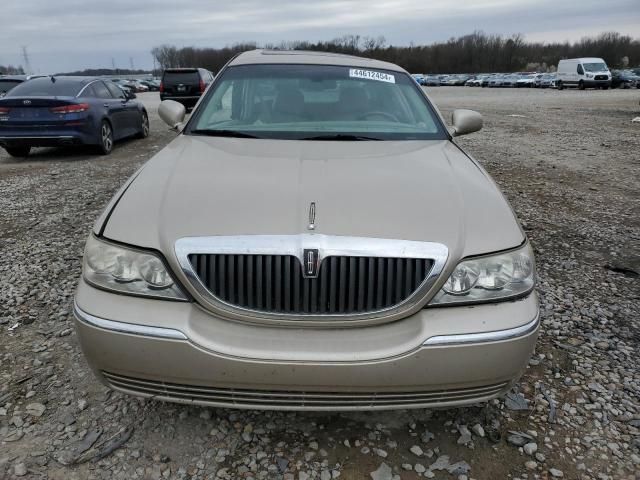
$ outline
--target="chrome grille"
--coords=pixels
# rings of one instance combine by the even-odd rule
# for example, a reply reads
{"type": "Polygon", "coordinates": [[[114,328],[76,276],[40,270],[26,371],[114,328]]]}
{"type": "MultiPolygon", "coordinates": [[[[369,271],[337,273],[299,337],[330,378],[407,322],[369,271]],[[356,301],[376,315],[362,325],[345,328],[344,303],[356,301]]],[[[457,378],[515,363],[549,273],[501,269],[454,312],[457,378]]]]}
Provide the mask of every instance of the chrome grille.
{"type": "Polygon", "coordinates": [[[323,258],[316,278],[305,278],[299,258],[292,255],[212,254],[191,254],[187,257],[195,273],[204,286],[218,299],[233,306],[270,313],[306,314],[312,315],[353,314],[372,312],[389,308],[401,303],[411,296],[425,281],[433,265],[433,260],[422,258],[402,258],[347,256],[330,256],[323,258]]]}
{"type": "Polygon", "coordinates": [[[101,372],[112,387],[125,392],[158,399],[183,403],[193,403],[201,405],[224,406],[250,408],[295,410],[299,409],[322,410],[341,410],[407,408],[428,407],[450,404],[467,404],[487,400],[500,394],[507,388],[508,382],[464,388],[409,391],[345,391],[327,392],[305,391],[267,390],[228,388],[170,383],[162,381],[130,377],[110,372],[101,372]]]}

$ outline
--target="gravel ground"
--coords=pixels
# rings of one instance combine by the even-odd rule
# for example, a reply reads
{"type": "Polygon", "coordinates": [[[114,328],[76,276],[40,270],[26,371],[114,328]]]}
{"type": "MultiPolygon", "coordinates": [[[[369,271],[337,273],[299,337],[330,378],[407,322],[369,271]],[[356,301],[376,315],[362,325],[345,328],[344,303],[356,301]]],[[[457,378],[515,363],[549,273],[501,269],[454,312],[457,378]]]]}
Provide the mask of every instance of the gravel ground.
{"type": "Polygon", "coordinates": [[[136,399],[109,391],[94,379],[81,354],[71,323],[72,296],[80,270],[83,245],[94,219],[124,180],[173,137],[156,117],[157,94],[141,94],[151,113],[152,136],[119,144],[111,157],[100,157],[87,150],[39,150],[27,160],[15,160],[0,152],[0,478],[69,479],[335,479],[521,479],[550,478],[640,479],[640,284],[640,125],[630,120],[640,114],[638,91],[577,91],[501,90],[443,87],[431,89],[434,100],[446,115],[454,108],[474,108],[485,115],[485,130],[460,139],[460,143],[486,166],[511,202],[531,240],[537,255],[542,313],[542,333],[529,367],[515,390],[505,398],[484,405],[448,410],[419,410],[372,413],[286,413],[197,408],[136,399]]]}

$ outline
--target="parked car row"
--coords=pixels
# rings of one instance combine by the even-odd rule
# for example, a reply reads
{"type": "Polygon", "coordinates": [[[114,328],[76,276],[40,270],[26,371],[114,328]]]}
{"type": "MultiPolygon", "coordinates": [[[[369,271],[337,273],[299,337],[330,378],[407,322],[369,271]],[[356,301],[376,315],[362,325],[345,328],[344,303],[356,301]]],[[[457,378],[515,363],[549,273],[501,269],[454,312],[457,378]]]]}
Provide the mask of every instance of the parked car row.
{"type": "Polygon", "coordinates": [[[117,79],[111,78],[110,80],[117,84],[124,89],[129,91],[133,93],[141,93],[151,91],[159,91],[160,85],[160,81],[155,79],[137,80],[139,79],[117,79]]]}
{"type": "Polygon", "coordinates": [[[625,70],[612,70],[611,73],[612,73],[611,86],[613,88],[621,88],[625,89],[632,88],[640,88],[640,68],[633,70],[629,69],[625,70]]]}
{"type": "Polygon", "coordinates": [[[509,74],[497,73],[489,73],[491,74],[463,75],[429,75],[417,74],[413,76],[416,82],[424,86],[459,86],[484,87],[516,87],[545,88],[554,87],[556,76],[552,73],[513,73],[509,74]]]}
{"type": "Polygon", "coordinates": [[[417,83],[424,86],[445,86],[497,87],[555,88],[560,89],[574,87],[579,89],[592,88],[600,89],[617,88],[640,88],[640,68],[621,70],[609,70],[605,62],[601,58],[585,57],[584,58],[564,59],[559,62],[556,73],[519,72],[515,73],[454,74],[431,75],[423,74],[414,74],[413,76],[417,83]]]}

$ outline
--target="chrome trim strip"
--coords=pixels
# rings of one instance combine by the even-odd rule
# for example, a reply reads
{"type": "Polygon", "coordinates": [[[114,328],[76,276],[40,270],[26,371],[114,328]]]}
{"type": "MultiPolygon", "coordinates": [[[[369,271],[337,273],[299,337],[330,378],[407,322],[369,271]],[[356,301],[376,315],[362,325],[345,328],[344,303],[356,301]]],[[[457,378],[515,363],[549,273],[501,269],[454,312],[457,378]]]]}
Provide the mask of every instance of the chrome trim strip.
{"type": "Polygon", "coordinates": [[[78,307],[77,303],[74,300],[73,312],[77,319],[82,322],[91,326],[120,333],[123,333],[153,337],[181,340],[188,340],[187,336],[178,330],[160,327],[154,327],[109,320],[97,317],[89,314],[78,307]]]}
{"type": "Polygon", "coordinates": [[[423,347],[442,346],[493,342],[509,340],[529,335],[537,329],[539,325],[539,313],[533,320],[524,325],[510,329],[495,331],[469,334],[443,335],[431,337],[423,343],[423,347]]]}
{"type": "Polygon", "coordinates": [[[362,237],[336,236],[311,233],[295,235],[253,235],[198,237],[187,237],[176,240],[175,253],[179,264],[190,285],[194,287],[202,299],[221,314],[237,314],[243,319],[290,321],[297,325],[301,325],[301,321],[320,322],[330,320],[335,327],[340,320],[356,321],[405,316],[417,312],[434,294],[434,285],[444,269],[449,254],[448,247],[439,243],[362,237]],[[289,255],[297,257],[304,266],[304,249],[318,249],[318,266],[326,256],[355,256],[429,259],[433,261],[432,269],[415,292],[402,302],[389,308],[359,314],[331,314],[327,315],[274,313],[248,309],[227,303],[214,296],[198,277],[188,258],[189,254],[243,254],[266,255],[289,255]]]}
{"type": "Polygon", "coordinates": [[[0,140],[22,140],[26,139],[28,140],[32,139],[36,140],[43,139],[73,139],[76,137],[72,136],[0,136],[0,140]]]}

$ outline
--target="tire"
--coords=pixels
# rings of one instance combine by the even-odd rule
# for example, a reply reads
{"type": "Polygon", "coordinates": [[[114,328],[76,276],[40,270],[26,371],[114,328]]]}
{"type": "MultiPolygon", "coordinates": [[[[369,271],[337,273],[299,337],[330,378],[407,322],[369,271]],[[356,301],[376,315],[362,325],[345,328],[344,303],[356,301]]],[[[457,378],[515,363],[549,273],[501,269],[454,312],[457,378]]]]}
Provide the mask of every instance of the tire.
{"type": "Polygon", "coordinates": [[[114,144],[113,134],[113,130],[110,123],[104,119],[101,124],[100,131],[100,144],[98,148],[99,152],[103,155],[108,155],[112,152],[114,144]]]}
{"type": "Polygon", "coordinates": [[[13,157],[20,158],[24,158],[28,156],[30,152],[31,148],[30,146],[17,146],[15,147],[5,147],[6,150],[9,155],[13,157]]]}
{"type": "Polygon", "coordinates": [[[581,79],[578,83],[578,88],[581,90],[585,90],[585,86],[583,81],[581,79]]]}
{"type": "Polygon", "coordinates": [[[150,128],[148,115],[146,111],[143,111],[141,115],[141,129],[137,136],[137,138],[143,139],[148,137],[149,135],[150,128]]]}
{"type": "Polygon", "coordinates": [[[556,84],[557,90],[563,90],[564,86],[563,87],[562,81],[558,81],[556,84]]]}

